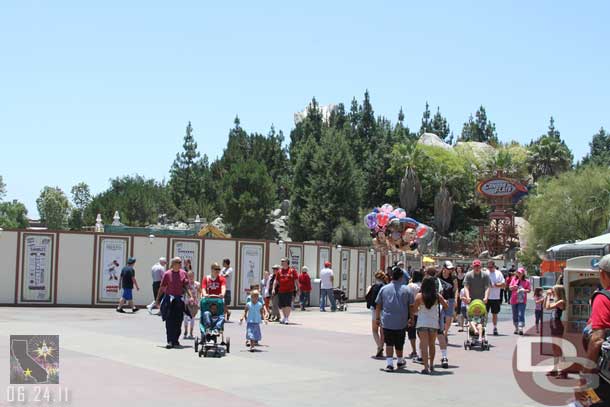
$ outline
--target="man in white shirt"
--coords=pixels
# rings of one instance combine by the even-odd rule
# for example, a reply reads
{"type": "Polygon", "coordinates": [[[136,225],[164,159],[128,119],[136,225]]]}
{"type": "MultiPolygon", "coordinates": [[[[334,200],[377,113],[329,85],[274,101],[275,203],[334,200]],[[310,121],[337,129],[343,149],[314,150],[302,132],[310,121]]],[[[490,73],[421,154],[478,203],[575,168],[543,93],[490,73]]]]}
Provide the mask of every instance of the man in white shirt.
{"type": "Polygon", "coordinates": [[[487,271],[491,285],[489,293],[488,301],[486,305],[488,314],[491,310],[492,315],[493,329],[493,335],[498,336],[497,325],[498,315],[500,311],[502,302],[501,296],[501,292],[505,285],[505,280],[501,271],[496,268],[493,260],[489,260],[487,264],[487,271]]]}
{"type": "Polygon", "coordinates": [[[331,306],[331,311],[334,312],[336,311],[336,304],[333,291],[334,285],[334,274],[329,261],[324,262],[324,268],[320,272],[321,287],[320,290],[320,311],[325,313],[326,301],[326,297],[328,296],[330,300],[331,306]]]}
{"type": "Polygon", "coordinates": [[[232,299],[231,292],[232,282],[233,270],[230,266],[230,259],[226,258],[223,261],[223,268],[219,274],[224,277],[226,281],[226,289],[224,298],[225,302],[225,320],[229,320],[231,314],[228,308],[231,304],[231,297],[232,299]]]}
{"type": "Polygon", "coordinates": [[[161,257],[158,262],[153,266],[151,270],[153,295],[153,299],[152,303],[147,306],[148,311],[152,314],[152,309],[157,307],[155,301],[157,297],[161,281],[163,275],[167,269],[167,262],[165,257],[161,257]]]}

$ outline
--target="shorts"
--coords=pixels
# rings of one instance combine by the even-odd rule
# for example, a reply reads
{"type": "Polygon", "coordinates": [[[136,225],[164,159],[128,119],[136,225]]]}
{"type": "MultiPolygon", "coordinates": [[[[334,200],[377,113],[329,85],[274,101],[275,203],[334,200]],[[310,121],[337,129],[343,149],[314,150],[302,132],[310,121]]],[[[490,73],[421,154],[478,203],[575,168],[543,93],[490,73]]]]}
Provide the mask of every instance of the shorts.
{"type": "Polygon", "coordinates": [[[418,327],[417,330],[418,333],[422,333],[420,332],[427,333],[438,333],[439,331],[438,329],[429,327],[418,327]]]}
{"type": "Polygon", "coordinates": [[[124,300],[129,301],[133,300],[132,288],[123,288],[123,292],[122,297],[124,300]]]}
{"type": "Polygon", "coordinates": [[[227,306],[231,305],[231,290],[226,290],[225,293],[224,298],[225,306],[227,306]]]}
{"type": "Polygon", "coordinates": [[[448,307],[445,311],[445,309],[441,309],[441,321],[446,321],[447,318],[453,318],[454,313],[455,309],[455,300],[453,299],[449,299],[448,301],[447,299],[448,307]]]}
{"type": "Polygon", "coordinates": [[[415,315],[413,321],[413,325],[407,328],[408,339],[411,340],[415,340],[417,336],[416,333],[417,315],[415,315]]]}
{"type": "Polygon", "coordinates": [[[279,306],[280,308],[291,307],[292,303],[293,295],[292,291],[287,293],[280,293],[278,294],[279,300],[279,306]]]}
{"type": "Polygon", "coordinates": [[[486,305],[487,312],[491,311],[492,314],[497,314],[500,312],[501,306],[501,300],[499,299],[488,299],[488,301],[486,305]]]}
{"type": "Polygon", "coordinates": [[[383,328],[384,338],[384,343],[388,346],[394,347],[397,351],[401,351],[404,349],[404,345],[406,337],[406,329],[396,330],[387,329],[383,328]]]}

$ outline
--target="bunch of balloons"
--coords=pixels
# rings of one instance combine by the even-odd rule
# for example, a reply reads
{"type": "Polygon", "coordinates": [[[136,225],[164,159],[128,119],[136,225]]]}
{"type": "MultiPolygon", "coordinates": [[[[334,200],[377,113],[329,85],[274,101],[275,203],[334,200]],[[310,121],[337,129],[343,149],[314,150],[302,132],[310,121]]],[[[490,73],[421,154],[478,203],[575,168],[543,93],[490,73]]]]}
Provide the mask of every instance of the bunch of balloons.
{"type": "Polygon", "coordinates": [[[364,217],[364,223],[371,231],[371,236],[373,239],[373,246],[377,249],[386,249],[394,251],[412,252],[418,249],[421,244],[429,242],[433,236],[433,232],[432,228],[412,218],[408,217],[405,210],[401,208],[395,208],[391,205],[386,203],[380,207],[375,209],[364,217]]]}

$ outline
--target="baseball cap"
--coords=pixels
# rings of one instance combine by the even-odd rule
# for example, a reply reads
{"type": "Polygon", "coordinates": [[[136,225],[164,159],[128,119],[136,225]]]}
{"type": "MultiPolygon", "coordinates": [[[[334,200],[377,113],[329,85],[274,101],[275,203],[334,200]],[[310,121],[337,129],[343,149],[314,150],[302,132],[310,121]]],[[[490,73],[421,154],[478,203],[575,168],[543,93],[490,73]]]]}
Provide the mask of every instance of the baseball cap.
{"type": "Polygon", "coordinates": [[[331,266],[331,262],[330,261],[326,261],[324,264],[325,267],[329,267],[331,266]]]}
{"type": "Polygon", "coordinates": [[[272,269],[279,269],[280,267],[280,265],[276,264],[272,266],[272,269]]]}
{"type": "Polygon", "coordinates": [[[481,266],[481,261],[479,259],[475,259],[472,264],[473,267],[477,266],[481,266]]]}
{"type": "Polygon", "coordinates": [[[600,259],[597,263],[597,266],[598,268],[607,272],[610,272],[610,255],[606,255],[600,259]]]}
{"type": "Polygon", "coordinates": [[[454,267],[453,263],[450,261],[448,260],[444,262],[444,267],[448,269],[453,269],[454,267]]]}
{"type": "Polygon", "coordinates": [[[127,261],[127,264],[134,264],[136,263],[136,259],[133,257],[129,257],[127,261]]]}
{"type": "Polygon", "coordinates": [[[518,267],[517,273],[521,273],[525,275],[526,273],[526,272],[525,268],[521,267],[519,269],[518,267]]]}
{"type": "Polygon", "coordinates": [[[167,261],[165,257],[161,257],[159,260],[159,263],[167,263],[167,261]]]}
{"type": "Polygon", "coordinates": [[[404,266],[404,261],[400,260],[401,261],[398,261],[397,265],[400,266],[404,266]]]}

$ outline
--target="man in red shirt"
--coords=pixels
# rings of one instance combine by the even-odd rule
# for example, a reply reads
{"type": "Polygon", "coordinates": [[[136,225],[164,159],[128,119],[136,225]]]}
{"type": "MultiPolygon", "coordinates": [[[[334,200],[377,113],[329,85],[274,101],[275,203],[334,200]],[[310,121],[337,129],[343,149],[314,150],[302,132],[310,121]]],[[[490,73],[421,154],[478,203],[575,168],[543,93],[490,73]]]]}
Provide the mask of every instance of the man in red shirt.
{"type": "Polygon", "coordinates": [[[188,289],[189,282],[187,274],[181,267],[182,263],[180,257],[175,257],[170,262],[171,268],[164,273],[162,278],[156,300],[157,305],[161,309],[161,313],[166,325],[167,349],[180,346],[179,340],[185,307],[183,297],[185,290],[189,296],[191,295],[188,289]],[[163,304],[159,306],[159,301],[162,294],[163,296],[163,304]]]}
{"type": "Polygon", "coordinates": [[[288,324],[294,292],[298,291],[298,273],[294,268],[290,268],[287,258],[283,258],[281,261],[281,266],[280,270],[276,272],[276,276],[274,286],[274,293],[277,293],[279,298],[279,306],[281,309],[284,316],[279,322],[283,324],[288,324]]]}
{"type": "Polygon", "coordinates": [[[308,274],[308,267],[304,266],[303,265],[301,273],[298,278],[299,287],[300,293],[300,300],[301,310],[303,311],[307,310],[305,308],[309,306],[310,299],[311,285],[311,280],[308,274]]]}
{"type": "MultiPolygon", "coordinates": [[[[610,299],[603,293],[597,292],[592,299],[590,320],[591,332],[587,348],[587,358],[592,361],[597,365],[602,347],[610,329],[610,299]]],[[[606,291],[610,290],[610,255],[606,255],[599,261],[598,265],[600,273],[599,275],[601,287],[606,291]]],[[[599,386],[594,391],[601,400],[592,406],[607,406],[610,401],[610,384],[603,377],[599,376],[599,386]]],[[[584,369],[588,373],[592,373],[593,369],[584,369]]]]}
{"type": "Polygon", "coordinates": [[[220,275],[221,268],[219,264],[215,262],[211,267],[211,275],[203,278],[201,284],[202,296],[207,297],[211,297],[224,298],[226,291],[226,279],[220,275]]]}

